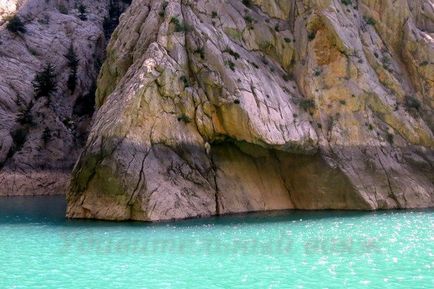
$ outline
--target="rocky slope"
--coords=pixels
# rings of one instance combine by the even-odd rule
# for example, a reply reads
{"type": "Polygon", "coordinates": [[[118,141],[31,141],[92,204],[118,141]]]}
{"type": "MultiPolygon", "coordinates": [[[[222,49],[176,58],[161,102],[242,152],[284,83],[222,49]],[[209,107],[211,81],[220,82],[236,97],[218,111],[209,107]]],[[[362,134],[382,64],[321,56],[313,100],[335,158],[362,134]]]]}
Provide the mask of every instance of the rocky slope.
{"type": "Polygon", "coordinates": [[[0,1],[0,185],[0,195],[26,195],[59,194],[65,193],[72,168],[77,159],[86,139],[89,120],[93,110],[95,82],[103,59],[107,36],[111,29],[110,25],[116,22],[115,15],[108,15],[115,6],[121,10],[126,6],[123,2],[104,0],[95,1],[39,0],[20,1],[16,0],[0,1]],[[48,97],[36,97],[32,83],[36,76],[49,62],[54,66],[54,72],[57,89],[48,97]],[[66,57],[71,48],[76,58],[74,85],[67,85],[72,71],[71,57],[66,57]],[[14,18],[22,22],[17,24],[14,18]]]}
{"type": "Polygon", "coordinates": [[[434,77],[434,1],[416,0],[266,0],[226,0],[218,1],[196,0],[134,0],[109,43],[108,57],[102,68],[98,82],[97,99],[98,110],[84,151],[76,165],[68,197],[68,217],[152,221],[251,211],[298,208],[303,209],[377,209],[433,207],[434,203],[434,139],[433,135],[434,77]]]}

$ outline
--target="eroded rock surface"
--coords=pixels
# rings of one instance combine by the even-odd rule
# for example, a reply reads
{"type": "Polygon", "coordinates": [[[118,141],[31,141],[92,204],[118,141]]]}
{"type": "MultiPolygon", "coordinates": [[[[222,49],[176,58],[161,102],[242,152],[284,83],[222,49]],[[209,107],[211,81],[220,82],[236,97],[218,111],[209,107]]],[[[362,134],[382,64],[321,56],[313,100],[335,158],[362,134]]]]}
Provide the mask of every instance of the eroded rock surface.
{"type": "Polygon", "coordinates": [[[375,1],[290,0],[242,1],[135,0],[123,17],[109,44],[108,55],[99,77],[96,102],[99,107],[85,149],[76,166],[68,197],[68,217],[154,221],[239,212],[280,209],[379,209],[432,207],[434,203],[434,148],[433,125],[434,87],[434,2],[421,0],[375,1]]]}
{"type": "Polygon", "coordinates": [[[126,4],[117,1],[101,0],[96,1],[36,0],[19,1],[15,0],[0,1],[0,191],[0,196],[9,195],[65,194],[72,168],[78,157],[87,137],[89,122],[93,111],[95,83],[104,55],[107,34],[110,30],[109,24],[114,21],[109,16],[109,9],[115,5],[123,9],[126,4]],[[54,64],[55,81],[58,89],[49,96],[36,98],[32,82],[36,76],[48,63],[54,64]],[[71,46],[78,60],[74,90],[67,84],[71,71],[66,55],[71,46]],[[13,16],[19,18],[25,29],[17,32],[7,28],[13,16]]]}

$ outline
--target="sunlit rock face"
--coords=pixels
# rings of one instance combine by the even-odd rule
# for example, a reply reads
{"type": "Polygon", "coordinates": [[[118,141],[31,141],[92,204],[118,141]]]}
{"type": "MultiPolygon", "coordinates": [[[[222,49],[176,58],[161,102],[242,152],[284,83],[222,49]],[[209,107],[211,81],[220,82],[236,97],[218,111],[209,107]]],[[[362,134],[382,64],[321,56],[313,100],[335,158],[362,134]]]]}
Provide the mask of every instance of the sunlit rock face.
{"type": "Polygon", "coordinates": [[[109,44],[107,59],[103,65],[98,81],[96,101],[98,108],[85,149],[76,166],[68,196],[68,217],[152,221],[244,212],[283,209],[380,209],[432,207],[434,203],[434,147],[433,126],[434,86],[434,2],[418,0],[381,1],[281,0],[221,1],[135,0],[123,17],[109,44]]]}
{"type": "Polygon", "coordinates": [[[65,194],[71,170],[86,140],[88,126],[93,110],[95,83],[103,58],[110,21],[109,8],[119,4],[123,8],[124,2],[104,0],[93,1],[39,0],[1,0],[0,5],[0,183],[0,195],[22,195],[65,194]],[[49,63],[53,65],[57,89],[51,93],[50,97],[36,97],[32,83],[36,75],[49,63]],[[72,71],[66,56],[71,45],[78,61],[74,90],[68,85],[68,80],[72,71]],[[19,18],[25,30],[16,32],[9,26],[14,17],[19,18]]]}

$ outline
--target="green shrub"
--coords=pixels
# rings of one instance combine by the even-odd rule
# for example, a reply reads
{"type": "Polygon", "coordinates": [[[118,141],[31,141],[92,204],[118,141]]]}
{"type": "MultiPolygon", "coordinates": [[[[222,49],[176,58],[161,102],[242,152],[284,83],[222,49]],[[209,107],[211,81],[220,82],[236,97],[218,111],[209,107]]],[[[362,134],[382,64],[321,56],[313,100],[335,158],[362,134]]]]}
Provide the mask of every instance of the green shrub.
{"type": "Polygon", "coordinates": [[[63,119],[62,122],[67,129],[72,130],[75,128],[75,124],[74,120],[69,117],[67,117],[63,119]]]}
{"type": "Polygon", "coordinates": [[[205,59],[205,52],[203,47],[199,47],[201,48],[197,48],[194,52],[195,54],[199,54],[201,59],[205,59]]]}
{"type": "Polygon", "coordinates": [[[387,133],[386,136],[386,140],[391,144],[395,143],[394,142],[394,135],[390,133],[387,133]]]}
{"type": "Polygon", "coordinates": [[[14,144],[13,152],[16,152],[21,150],[25,143],[27,139],[28,130],[24,128],[19,128],[15,130],[11,133],[11,134],[14,144]]]}
{"type": "Polygon", "coordinates": [[[177,121],[181,121],[185,123],[189,123],[191,122],[191,118],[184,113],[180,114],[182,115],[179,115],[177,119],[179,120],[177,121]]]}
{"type": "Polygon", "coordinates": [[[246,23],[246,25],[248,29],[252,29],[254,28],[253,25],[254,21],[253,17],[249,15],[245,15],[244,18],[244,19],[246,23]]]}
{"type": "Polygon", "coordinates": [[[67,14],[69,13],[68,9],[64,4],[60,4],[58,7],[58,11],[62,14],[68,15],[67,14]]]}
{"type": "Polygon", "coordinates": [[[227,48],[222,52],[230,54],[232,56],[236,59],[238,60],[240,57],[240,55],[236,52],[229,48],[227,48]]]}
{"type": "Polygon", "coordinates": [[[310,41],[314,40],[316,36],[316,32],[309,32],[308,35],[308,40],[310,41]]]}
{"type": "Polygon", "coordinates": [[[174,24],[175,26],[175,32],[182,32],[186,31],[186,27],[184,23],[183,23],[177,18],[176,17],[172,17],[170,23],[174,24]]]}
{"type": "Polygon", "coordinates": [[[285,74],[283,74],[282,77],[285,81],[288,81],[293,80],[294,77],[293,74],[289,73],[285,74]]]}
{"type": "Polygon", "coordinates": [[[245,17],[244,15],[244,19],[248,24],[252,24],[254,21],[254,20],[250,15],[246,15],[245,17]]]}
{"type": "Polygon", "coordinates": [[[236,67],[235,63],[229,60],[229,61],[226,62],[226,65],[233,71],[235,71],[235,67],[236,67]]]}
{"type": "Polygon", "coordinates": [[[242,0],[242,3],[247,7],[251,7],[252,5],[252,4],[251,0],[242,0]]]}
{"type": "Polygon", "coordinates": [[[180,79],[183,83],[185,88],[190,87],[190,83],[187,77],[183,75],[183,76],[180,77],[180,79]]]}
{"type": "Polygon", "coordinates": [[[311,110],[315,108],[315,104],[314,100],[310,99],[302,99],[299,104],[300,104],[300,106],[303,110],[307,111],[311,110]]]}
{"type": "Polygon", "coordinates": [[[165,0],[162,4],[161,11],[159,12],[159,16],[162,17],[166,16],[165,15],[167,6],[168,6],[168,2],[166,1],[165,0]]]}
{"type": "Polygon", "coordinates": [[[366,23],[367,24],[373,26],[376,24],[375,18],[374,20],[372,17],[366,17],[365,15],[364,19],[366,23]]]}
{"type": "Polygon", "coordinates": [[[86,21],[87,19],[87,9],[85,5],[81,4],[80,4],[78,8],[79,16],[78,16],[82,21],[86,21]]]}
{"type": "Polygon", "coordinates": [[[11,18],[10,19],[6,27],[9,31],[16,34],[21,33],[26,33],[27,30],[26,29],[24,24],[19,17],[19,16],[16,15],[11,18]]]}
{"type": "Polygon", "coordinates": [[[416,98],[412,96],[406,96],[405,99],[405,105],[407,108],[408,109],[413,110],[411,109],[418,111],[421,109],[421,105],[420,101],[416,98]]]}
{"type": "Polygon", "coordinates": [[[381,60],[382,64],[385,69],[390,71],[391,70],[390,65],[391,60],[390,59],[387,55],[386,55],[382,57],[381,60]]]}

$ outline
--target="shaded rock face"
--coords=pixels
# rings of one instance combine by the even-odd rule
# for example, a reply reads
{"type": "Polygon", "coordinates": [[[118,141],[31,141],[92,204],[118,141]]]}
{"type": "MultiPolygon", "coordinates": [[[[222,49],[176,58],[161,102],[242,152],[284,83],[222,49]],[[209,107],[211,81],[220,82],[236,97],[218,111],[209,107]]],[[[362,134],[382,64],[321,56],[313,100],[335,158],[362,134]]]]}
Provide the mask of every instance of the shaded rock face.
{"type": "Polygon", "coordinates": [[[107,24],[113,22],[109,15],[109,10],[115,5],[118,10],[125,6],[123,2],[104,0],[95,1],[37,0],[18,1],[14,0],[0,1],[0,185],[0,196],[9,195],[26,195],[65,194],[72,168],[77,159],[87,137],[89,123],[94,107],[95,82],[103,59],[106,44],[107,24]],[[48,96],[36,97],[32,83],[36,76],[49,62],[54,66],[55,83],[58,88],[48,96]],[[13,16],[19,18],[24,28],[17,32],[9,27],[13,16]],[[73,68],[67,56],[70,47],[79,63],[73,68]],[[74,85],[68,85],[73,69],[75,70],[74,85]]]}
{"type": "Polygon", "coordinates": [[[434,90],[434,2],[418,0],[302,1],[278,0],[226,1],[134,0],[109,43],[108,56],[99,76],[96,101],[98,108],[86,146],[74,170],[68,197],[68,217],[155,221],[242,212],[281,209],[379,209],[432,207],[434,203],[434,151],[433,122],[434,90]]]}

